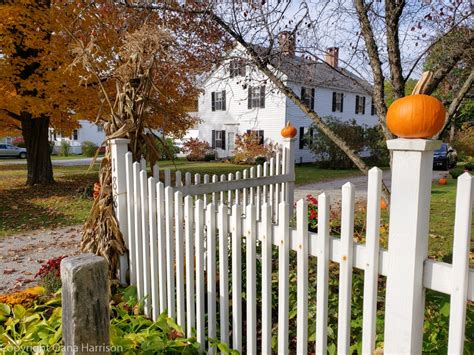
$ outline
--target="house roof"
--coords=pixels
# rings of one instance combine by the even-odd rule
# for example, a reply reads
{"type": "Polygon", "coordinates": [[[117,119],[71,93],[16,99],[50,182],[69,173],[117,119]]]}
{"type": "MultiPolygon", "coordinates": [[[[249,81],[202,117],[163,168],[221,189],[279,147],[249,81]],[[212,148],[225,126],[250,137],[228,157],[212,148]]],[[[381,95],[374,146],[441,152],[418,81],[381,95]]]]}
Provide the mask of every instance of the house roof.
{"type": "MultiPolygon", "coordinates": [[[[274,68],[287,76],[288,80],[294,82],[312,87],[322,87],[338,89],[350,92],[356,92],[368,95],[371,95],[373,90],[372,85],[365,80],[359,77],[347,69],[339,67],[335,68],[331,67],[328,63],[305,58],[294,55],[287,55],[283,54],[278,51],[274,51],[271,55],[270,63],[274,68]]],[[[260,47],[259,51],[263,50],[260,47]]]]}

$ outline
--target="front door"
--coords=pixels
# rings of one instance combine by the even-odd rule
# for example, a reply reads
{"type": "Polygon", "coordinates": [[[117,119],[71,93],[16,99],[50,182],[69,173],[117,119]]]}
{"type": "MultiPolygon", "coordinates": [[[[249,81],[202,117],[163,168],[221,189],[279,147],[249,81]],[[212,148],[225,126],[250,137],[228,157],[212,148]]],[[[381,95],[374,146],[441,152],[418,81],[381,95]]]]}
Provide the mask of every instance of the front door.
{"type": "Polygon", "coordinates": [[[235,150],[235,133],[233,132],[228,132],[227,137],[227,146],[228,154],[233,154],[234,148],[235,150]]]}

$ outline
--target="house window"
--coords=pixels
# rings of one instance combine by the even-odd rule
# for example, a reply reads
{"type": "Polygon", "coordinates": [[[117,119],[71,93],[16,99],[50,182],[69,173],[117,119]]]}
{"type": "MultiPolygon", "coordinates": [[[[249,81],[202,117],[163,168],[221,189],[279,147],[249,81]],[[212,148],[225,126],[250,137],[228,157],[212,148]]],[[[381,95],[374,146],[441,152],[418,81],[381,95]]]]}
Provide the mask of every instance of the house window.
{"type": "Polygon", "coordinates": [[[226,133],[225,130],[212,130],[212,148],[216,149],[214,148],[226,149],[225,134],[226,133]]]}
{"type": "Polygon", "coordinates": [[[365,114],[365,106],[366,98],[363,96],[356,95],[355,108],[355,114],[365,114]]]}
{"type": "Polygon", "coordinates": [[[73,130],[73,135],[72,139],[75,141],[79,140],[78,139],[78,130],[76,129],[73,130]]]}
{"type": "Polygon", "coordinates": [[[310,147],[313,143],[314,131],[312,127],[300,127],[299,132],[299,149],[306,149],[310,147]]]}
{"type": "Polygon", "coordinates": [[[343,104],[344,98],[343,93],[333,92],[332,105],[332,112],[343,112],[343,104]]]}
{"type": "Polygon", "coordinates": [[[259,144],[262,145],[264,144],[264,131],[262,130],[247,130],[247,134],[253,134],[257,137],[258,141],[259,144]]]}
{"type": "Polygon", "coordinates": [[[376,109],[374,99],[372,99],[371,102],[371,113],[372,117],[374,115],[376,115],[376,109]]]}
{"type": "Polygon", "coordinates": [[[265,85],[258,87],[249,87],[248,90],[248,109],[259,108],[265,108],[265,85]]]}
{"type": "Polygon", "coordinates": [[[101,125],[97,125],[97,132],[103,132],[103,126],[101,125]]]}
{"type": "Polygon", "coordinates": [[[301,99],[306,106],[312,110],[314,110],[314,106],[315,90],[314,88],[301,87],[301,99]]]}
{"type": "Polygon", "coordinates": [[[230,61],[229,68],[229,74],[230,78],[232,78],[240,76],[245,76],[246,74],[246,68],[245,63],[243,60],[239,59],[235,59],[235,60],[230,61]]]}
{"type": "Polygon", "coordinates": [[[212,107],[212,111],[218,111],[220,110],[225,111],[226,109],[226,93],[224,89],[223,91],[213,92],[211,94],[212,107]]]}

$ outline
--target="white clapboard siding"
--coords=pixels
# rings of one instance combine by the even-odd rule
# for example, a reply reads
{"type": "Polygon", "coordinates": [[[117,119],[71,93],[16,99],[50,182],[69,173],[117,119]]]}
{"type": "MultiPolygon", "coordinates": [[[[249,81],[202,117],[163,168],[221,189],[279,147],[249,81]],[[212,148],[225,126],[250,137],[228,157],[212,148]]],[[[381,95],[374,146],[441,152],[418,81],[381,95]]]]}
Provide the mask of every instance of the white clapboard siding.
{"type": "Polygon", "coordinates": [[[169,186],[165,188],[165,223],[166,227],[165,230],[166,250],[167,254],[166,256],[167,278],[167,287],[168,315],[175,319],[176,311],[175,307],[176,303],[175,298],[175,249],[173,232],[174,228],[173,188],[169,186]]]}
{"type": "Polygon", "coordinates": [[[149,261],[150,259],[149,231],[148,212],[148,196],[147,173],[143,169],[140,173],[140,190],[141,212],[142,247],[143,249],[141,262],[143,266],[143,290],[145,298],[144,310],[146,315],[150,315],[151,309],[151,301],[150,297],[151,293],[151,270],[149,261]]]}
{"type": "Polygon", "coordinates": [[[218,226],[219,248],[219,296],[220,328],[220,341],[228,345],[229,341],[229,285],[228,252],[228,219],[229,219],[227,206],[222,201],[218,208],[218,226]]]}
{"type": "MultiPolygon", "coordinates": [[[[193,333],[192,331],[195,327],[195,293],[194,289],[195,285],[194,278],[194,246],[193,223],[194,219],[193,202],[193,196],[185,196],[184,213],[185,237],[186,263],[186,332],[188,337],[192,337],[193,333]]],[[[191,182],[191,176],[189,176],[189,182],[191,182]]]]}
{"type": "Polygon", "coordinates": [[[279,274],[278,289],[278,354],[284,354],[288,353],[289,339],[288,340],[289,312],[289,252],[290,248],[289,227],[288,205],[284,202],[281,202],[279,207],[278,230],[279,243],[278,270],[279,274]]]}
{"type": "Polygon", "coordinates": [[[133,157],[131,152],[127,152],[125,157],[126,161],[127,199],[127,218],[129,254],[129,266],[130,282],[133,286],[137,284],[136,273],[136,256],[134,252],[136,249],[135,245],[135,241],[134,210],[135,212],[134,203],[134,185],[133,162],[133,157]]]}
{"type": "Polygon", "coordinates": [[[338,333],[337,348],[339,353],[349,354],[350,342],[351,301],[352,290],[353,250],[354,215],[355,189],[353,183],[346,183],[342,188],[342,205],[341,228],[341,256],[340,261],[339,284],[338,322],[338,333]]]}
{"type": "Polygon", "coordinates": [[[372,354],[375,349],[377,298],[378,283],[379,247],[380,219],[380,209],[382,174],[381,170],[377,168],[373,168],[369,170],[368,183],[367,204],[366,241],[366,265],[364,277],[363,320],[362,345],[362,352],[365,354],[372,354]]]}
{"type": "Polygon", "coordinates": [[[246,242],[246,269],[247,273],[246,277],[247,281],[246,285],[247,303],[246,316],[247,314],[247,327],[246,331],[247,335],[247,352],[254,354],[257,352],[257,324],[256,301],[257,296],[256,277],[256,242],[257,238],[256,233],[257,233],[256,226],[256,210],[254,205],[250,204],[246,208],[245,224],[246,224],[245,232],[246,242]]]}
{"type": "Polygon", "coordinates": [[[185,259],[184,235],[183,200],[183,194],[178,190],[175,194],[175,207],[174,211],[175,217],[175,232],[176,254],[176,285],[177,307],[177,321],[185,330],[186,328],[185,301],[185,269],[184,265],[185,259]]]}
{"type": "Polygon", "coordinates": [[[297,277],[297,354],[307,354],[308,332],[308,205],[304,200],[300,200],[297,204],[297,277]]]}
{"type": "Polygon", "coordinates": [[[262,252],[262,354],[271,354],[272,336],[272,244],[272,216],[271,205],[264,203],[262,207],[261,215],[263,228],[261,252],[262,252]]]}
{"type": "MultiPolygon", "coordinates": [[[[216,220],[215,205],[211,203],[207,205],[206,212],[206,223],[207,257],[207,289],[208,309],[207,307],[208,315],[208,338],[216,338],[216,262],[215,264],[216,256],[216,220]]],[[[209,345],[209,352],[215,353],[215,350],[210,348],[210,343],[209,345]]]]}
{"type": "Polygon", "coordinates": [[[158,244],[157,221],[156,187],[156,181],[154,177],[150,177],[148,180],[148,209],[149,215],[148,219],[149,223],[150,243],[150,261],[151,259],[150,267],[151,295],[152,319],[156,320],[160,314],[159,309],[159,289],[157,273],[159,263],[158,254],[158,244]]]}
{"type": "Polygon", "coordinates": [[[471,238],[472,208],[474,196],[474,178],[470,174],[466,172],[458,178],[456,198],[456,207],[454,231],[452,275],[452,284],[450,308],[448,351],[449,354],[462,354],[464,350],[467,294],[468,284],[469,260],[471,238]]]}
{"type": "Polygon", "coordinates": [[[242,311],[241,284],[242,280],[241,275],[242,272],[241,267],[241,247],[242,225],[242,209],[240,205],[235,204],[232,208],[232,225],[231,230],[232,246],[231,244],[232,252],[231,260],[232,264],[232,348],[240,352],[242,351],[242,311]]]}
{"type": "Polygon", "coordinates": [[[167,257],[166,246],[165,213],[165,200],[164,185],[162,182],[158,182],[156,186],[157,215],[157,223],[158,245],[159,245],[158,252],[158,258],[159,262],[158,267],[159,301],[159,312],[160,314],[168,308],[167,297],[167,265],[166,261],[167,257]]]}
{"type": "Polygon", "coordinates": [[[145,295],[143,285],[143,241],[141,231],[142,231],[141,214],[141,205],[140,198],[141,200],[140,183],[140,163],[136,161],[133,165],[134,189],[133,187],[134,203],[134,222],[135,230],[134,234],[135,238],[135,246],[136,274],[137,296],[139,300],[142,300],[145,295]]]}
{"type": "Polygon", "coordinates": [[[195,277],[196,275],[196,329],[197,339],[200,344],[200,351],[203,352],[205,344],[205,289],[204,266],[204,215],[204,204],[202,200],[198,199],[195,205],[195,242],[196,264],[195,277]]]}
{"type": "Polygon", "coordinates": [[[328,313],[328,296],[330,249],[329,248],[329,221],[330,205],[329,196],[323,193],[318,196],[318,228],[317,243],[319,248],[317,255],[317,287],[316,328],[316,354],[327,354],[327,335],[328,313]]]}

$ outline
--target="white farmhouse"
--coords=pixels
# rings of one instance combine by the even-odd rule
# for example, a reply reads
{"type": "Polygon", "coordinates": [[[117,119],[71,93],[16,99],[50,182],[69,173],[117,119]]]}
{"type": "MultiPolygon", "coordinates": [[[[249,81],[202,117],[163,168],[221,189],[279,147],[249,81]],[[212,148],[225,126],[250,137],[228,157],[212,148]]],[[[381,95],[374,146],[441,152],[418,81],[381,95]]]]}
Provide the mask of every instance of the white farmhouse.
{"type": "Polygon", "coordinates": [[[54,144],[53,152],[57,154],[60,150],[60,146],[62,141],[67,141],[70,145],[70,154],[81,154],[82,152],[81,144],[86,141],[91,142],[99,146],[103,143],[106,137],[102,126],[93,123],[85,120],[78,121],[80,126],[78,129],[74,129],[70,136],[63,136],[52,128],[50,128],[50,141],[55,143],[54,144]]]}
{"type": "MultiPolygon", "coordinates": [[[[298,130],[295,158],[297,162],[307,162],[314,161],[315,157],[301,138],[307,133],[312,122],[293,102],[271,84],[267,78],[253,66],[246,64],[244,50],[237,45],[229,54],[228,58],[208,76],[204,82],[204,91],[198,100],[199,138],[209,142],[216,150],[218,157],[227,157],[233,154],[236,135],[255,130],[262,142],[282,143],[280,131],[287,121],[291,121],[298,130]]],[[[359,125],[375,126],[378,122],[370,94],[372,89],[369,83],[338,65],[338,48],[329,48],[324,62],[311,61],[295,55],[295,39],[283,31],[278,38],[280,48],[271,59],[272,69],[284,82],[303,98],[307,105],[322,117],[332,116],[344,120],[356,120],[359,125]]],[[[256,50],[266,50],[261,47],[256,50]]]]}

